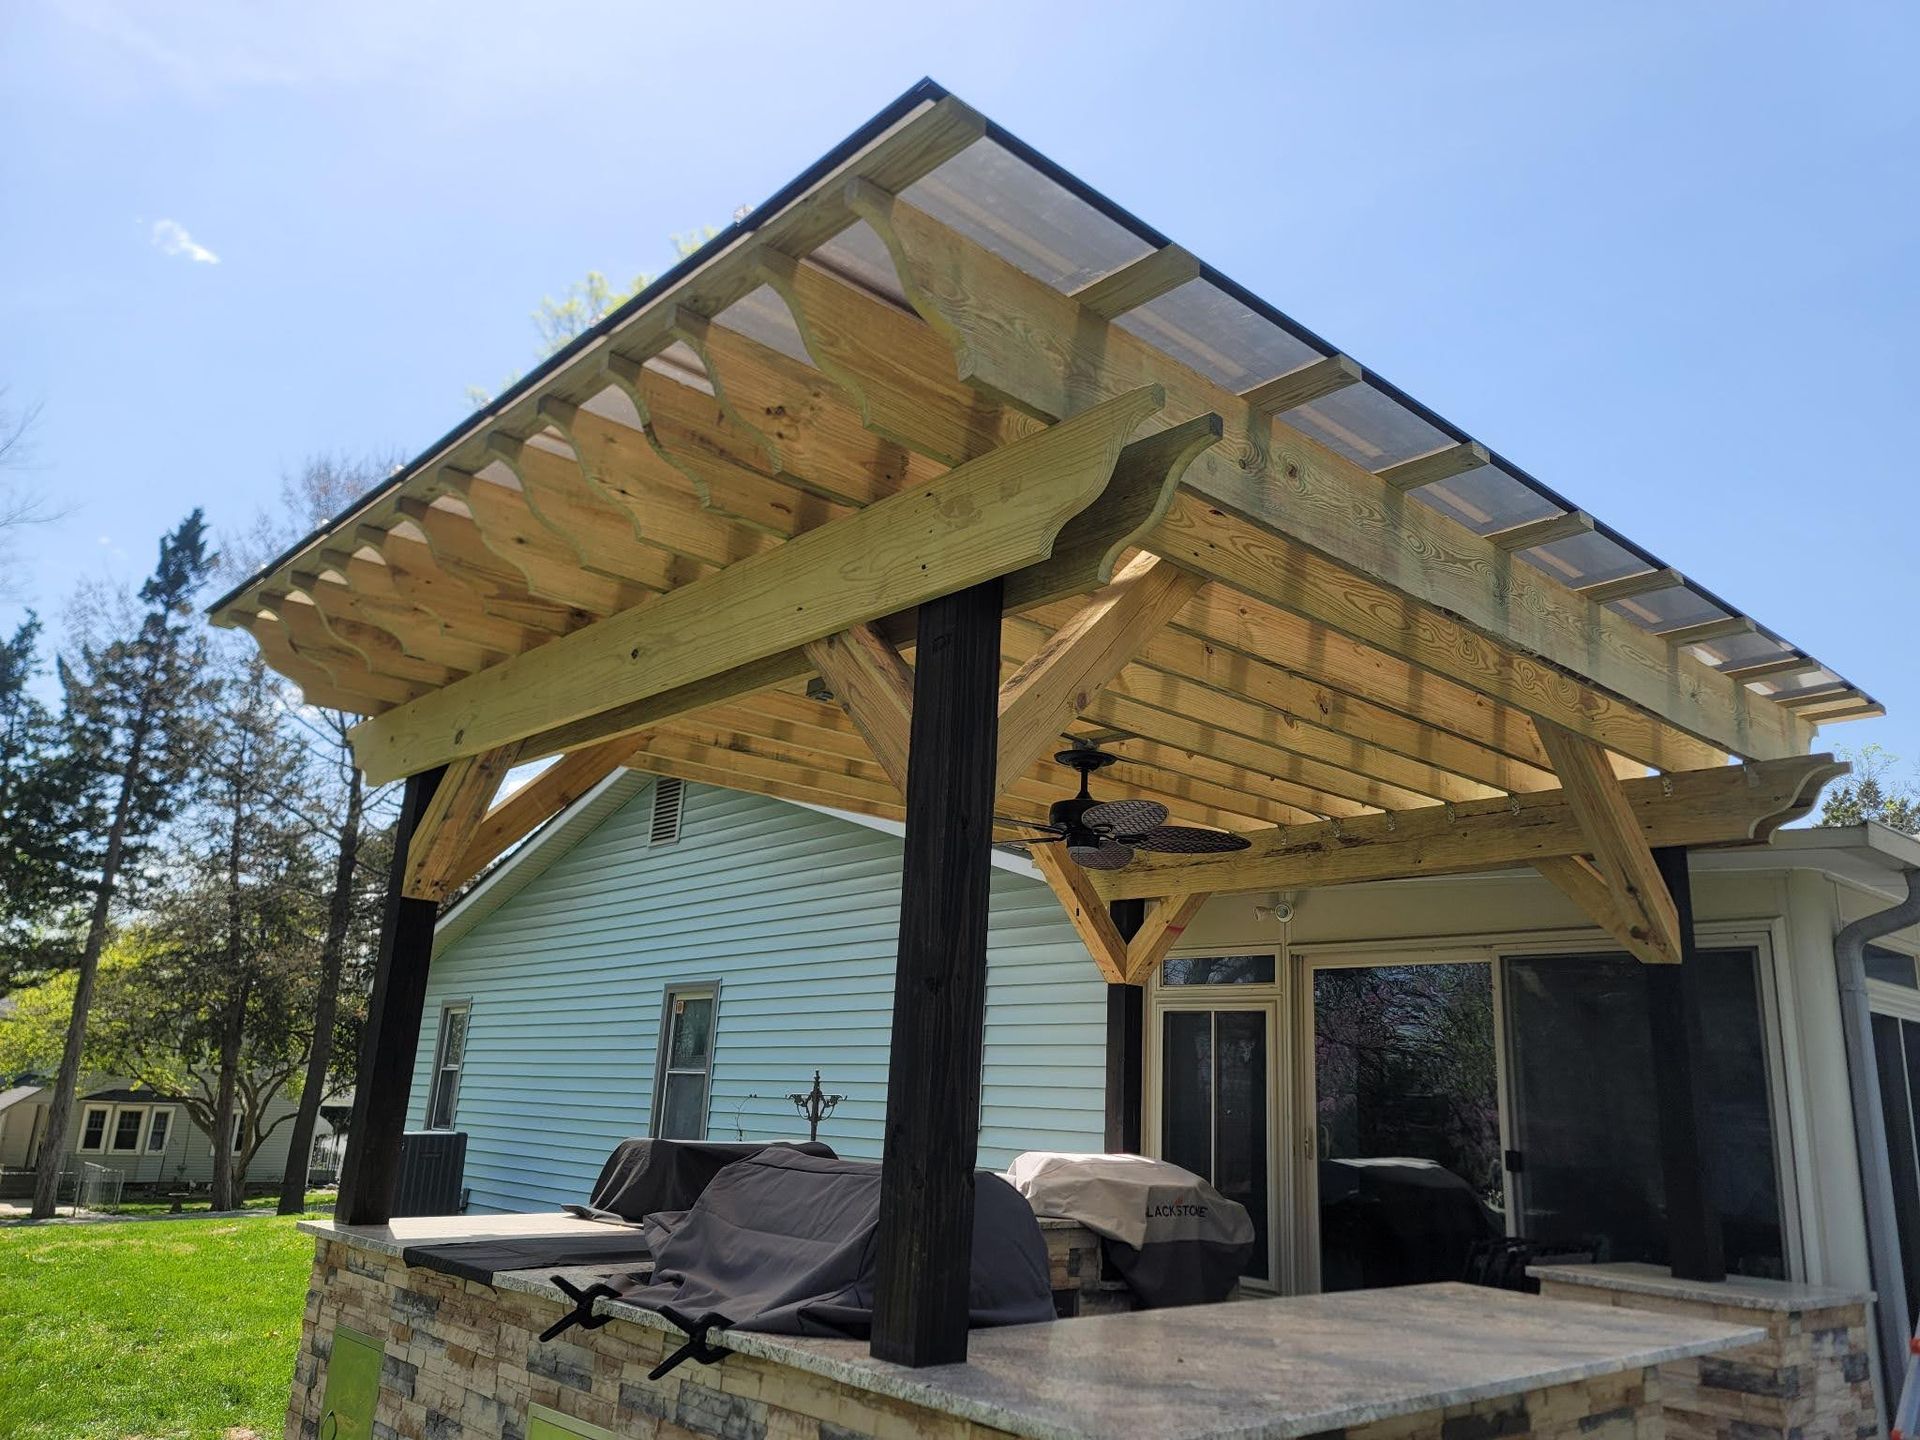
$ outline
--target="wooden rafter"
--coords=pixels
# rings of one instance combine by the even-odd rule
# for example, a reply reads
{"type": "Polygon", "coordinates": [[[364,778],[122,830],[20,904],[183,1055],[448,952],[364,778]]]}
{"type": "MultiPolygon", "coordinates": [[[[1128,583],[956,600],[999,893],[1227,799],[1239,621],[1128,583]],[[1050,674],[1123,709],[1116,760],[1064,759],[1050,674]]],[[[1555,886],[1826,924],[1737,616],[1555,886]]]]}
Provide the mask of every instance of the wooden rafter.
{"type": "Polygon", "coordinates": [[[1063,527],[1105,489],[1129,433],[1161,404],[1161,393],[1149,386],[951,472],[936,482],[899,495],[609,619],[365,722],[355,730],[356,755],[372,779],[407,774],[712,677],[943,594],[1048,559],[1063,527]]]}
{"type": "MultiPolygon", "coordinates": [[[[1392,649],[1402,651],[1401,637],[1421,637],[1433,616],[1457,617],[1454,628],[1472,627],[1475,644],[1558,672],[1534,690],[1592,695],[1614,710],[1644,707],[1641,723],[1690,732],[1699,747],[1761,757],[1803,753],[1811,735],[1803,722],[1532,568],[1503,565],[1490,543],[1435,511],[1397,498],[1379,478],[1164,355],[870,182],[852,185],[848,203],[884,239],[914,308],[952,345],[966,380],[995,397],[1012,398],[1042,415],[1070,414],[1102,394],[1127,390],[1145,373],[1165,378],[1172,416],[1211,410],[1227,420],[1227,444],[1197,460],[1184,481],[1213,513],[1228,512],[1267,534],[1331,558],[1338,572],[1386,589],[1402,617],[1392,649]],[[995,327],[982,316],[1020,315],[1019,327],[995,327]]],[[[1583,707],[1575,705],[1570,727],[1583,732],[1583,707]]],[[[1228,547],[1210,537],[1208,556],[1228,547]]]]}
{"type": "MultiPolygon", "coordinates": [[[[1292,889],[1537,864],[1541,859],[1584,854],[1592,847],[1563,791],[1548,791],[1497,800],[1277,828],[1254,837],[1246,851],[1212,856],[1139,855],[1126,869],[1093,876],[1094,887],[1106,899],[1153,897],[1204,890],[1219,894],[1271,889],[1292,889]]],[[[1821,786],[1848,768],[1828,754],[1626,781],[1621,785],[1639,831],[1650,846],[1727,844],[1758,840],[1812,808],[1821,786]]]]}
{"type": "Polygon", "coordinates": [[[463,876],[459,874],[460,862],[486,816],[496,791],[518,758],[519,746],[511,743],[480,754],[451,762],[410,836],[402,894],[415,899],[444,900],[463,876]]]}
{"type": "Polygon", "coordinates": [[[1200,266],[1194,255],[1177,245],[1167,245],[1091,282],[1074,292],[1076,301],[1092,313],[1111,319],[1146,304],[1199,276],[1200,266]]]}
{"type": "Polygon", "coordinates": [[[1613,773],[1603,750],[1586,739],[1549,725],[1540,732],[1562,784],[1562,791],[1588,844],[1597,874],[1605,880],[1613,904],[1594,919],[1624,930],[1633,954],[1649,963],[1679,963],[1682,951],[1677,910],[1620,780],[1613,773]]]}

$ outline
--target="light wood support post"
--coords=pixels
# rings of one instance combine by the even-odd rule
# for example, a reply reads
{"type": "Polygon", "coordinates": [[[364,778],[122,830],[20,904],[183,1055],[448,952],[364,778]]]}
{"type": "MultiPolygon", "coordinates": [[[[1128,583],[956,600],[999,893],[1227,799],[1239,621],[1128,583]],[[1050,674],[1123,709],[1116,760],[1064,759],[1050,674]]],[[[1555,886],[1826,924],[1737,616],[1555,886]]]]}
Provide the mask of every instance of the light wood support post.
{"type": "MultiPolygon", "coordinates": [[[[1144,1033],[1144,985],[1135,983],[1110,983],[1106,990],[1105,1150],[1110,1153],[1141,1154],[1143,1139],[1144,1033]]],[[[1131,941],[1146,919],[1146,901],[1135,899],[1110,902],[1110,916],[1121,939],[1131,941]]]]}
{"type": "Polygon", "coordinates": [[[438,901],[410,898],[405,894],[411,838],[431,804],[444,773],[444,766],[408,777],[395,834],[375,974],[361,1046],[347,1146],[341,1171],[335,1219],[342,1224],[379,1225],[390,1220],[401,1146],[418,1046],[438,901]]]}
{"type": "Polygon", "coordinates": [[[1645,967],[1656,1087],[1660,1148],[1669,1233],[1669,1265],[1676,1278],[1714,1282],[1726,1278],[1721,1217],[1717,1206],[1702,994],[1703,982],[1694,927],[1687,848],[1663,846],[1652,853],[1678,913],[1681,964],[1645,967]]]}
{"type": "Polygon", "coordinates": [[[996,767],[1002,584],[993,580],[919,606],[907,784],[901,915],[891,1040],[871,1351],[878,1358],[915,1367],[966,1359],[987,953],[987,932],[996,767]]]}

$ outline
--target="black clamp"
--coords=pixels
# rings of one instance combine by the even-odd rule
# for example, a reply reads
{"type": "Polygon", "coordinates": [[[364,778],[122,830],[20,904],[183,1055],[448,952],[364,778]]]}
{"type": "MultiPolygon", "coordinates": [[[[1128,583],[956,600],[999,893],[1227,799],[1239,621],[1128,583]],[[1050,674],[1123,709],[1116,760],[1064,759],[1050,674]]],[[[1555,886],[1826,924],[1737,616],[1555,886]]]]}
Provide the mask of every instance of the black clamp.
{"type": "Polygon", "coordinates": [[[618,1299],[620,1292],[603,1282],[597,1282],[584,1289],[577,1288],[559,1274],[549,1278],[574,1304],[575,1308],[541,1333],[539,1340],[543,1343],[551,1341],[575,1325],[585,1330],[597,1329],[607,1324],[611,1317],[594,1313],[594,1303],[598,1298],[618,1299]]]}
{"type": "Polygon", "coordinates": [[[657,1313],[685,1332],[688,1338],[679,1348],[664,1358],[648,1375],[649,1381],[658,1381],[690,1358],[706,1365],[715,1364],[732,1352],[725,1347],[710,1343],[709,1337],[730,1327],[732,1322],[718,1312],[708,1312],[695,1321],[671,1307],[662,1306],[657,1313]]]}

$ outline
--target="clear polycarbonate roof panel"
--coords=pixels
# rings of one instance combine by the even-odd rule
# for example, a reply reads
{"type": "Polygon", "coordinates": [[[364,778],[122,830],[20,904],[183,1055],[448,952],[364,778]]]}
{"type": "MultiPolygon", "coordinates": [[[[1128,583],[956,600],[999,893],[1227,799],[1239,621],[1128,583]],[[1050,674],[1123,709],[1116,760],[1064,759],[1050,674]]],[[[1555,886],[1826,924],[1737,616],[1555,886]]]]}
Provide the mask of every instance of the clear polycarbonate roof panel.
{"type": "Polygon", "coordinates": [[[791,358],[811,366],[811,359],[791,312],[783,300],[770,286],[762,285],[717,315],[715,321],[791,358]]]}
{"type": "Polygon", "coordinates": [[[1116,323],[1174,359],[1230,390],[1244,391],[1320,358],[1319,352],[1206,279],[1196,278],[1153,300],[1121,315],[1116,323]]]}
{"type": "Polygon", "coordinates": [[[1609,607],[1645,628],[1663,630],[1729,618],[1729,612],[1684,585],[1678,585],[1611,602],[1609,607]]]}
{"type": "Polygon", "coordinates": [[[1069,292],[1145,256],[1154,246],[992,140],[982,138],[906,189],[901,198],[1031,275],[1069,292]]]}
{"type": "Polygon", "coordinates": [[[1791,647],[1759,632],[1749,632],[1704,642],[1693,648],[1710,663],[1721,666],[1751,664],[1782,658],[1796,653],[1791,647]]]}
{"type": "Polygon", "coordinates": [[[1282,420],[1374,472],[1453,443],[1454,439],[1389,396],[1364,383],[1351,385],[1284,413],[1282,420]]]}
{"type": "Polygon", "coordinates": [[[1782,698],[1805,693],[1827,690],[1845,683],[1839,675],[1827,668],[1819,668],[1800,675],[1773,678],[1763,683],[1763,692],[1775,698],[1782,698]]]}
{"type": "Polygon", "coordinates": [[[1521,552],[1520,558],[1570,587],[1576,588],[1640,573],[1647,568],[1645,561],[1615,541],[1597,532],[1587,532],[1521,552]]]}
{"type": "Polygon", "coordinates": [[[812,252],[809,258],[841,278],[905,308],[911,309],[890,253],[878,234],[863,220],[846,228],[812,252]]]}
{"type": "Polygon", "coordinates": [[[1485,534],[1562,513],[1560,507],[1495,465],[1484,465],[1450,478],[1412,490],[1413,497],[1447,514],[1476,533],[1485,534]]]}

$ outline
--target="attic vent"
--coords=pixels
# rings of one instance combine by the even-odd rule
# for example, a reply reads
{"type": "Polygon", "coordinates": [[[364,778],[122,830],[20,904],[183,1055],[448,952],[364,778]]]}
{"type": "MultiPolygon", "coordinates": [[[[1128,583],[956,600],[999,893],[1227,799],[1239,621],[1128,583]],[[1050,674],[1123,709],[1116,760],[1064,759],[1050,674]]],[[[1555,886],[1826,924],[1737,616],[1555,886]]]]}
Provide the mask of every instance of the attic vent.
{"type": "Polygon", "coordinates": [[[679,839],[683,801],[683,781],[674,777],[661,777],[656,782],[653,794],[653,810],[649,843],[656,845],[669,844],[679,839]]]}

